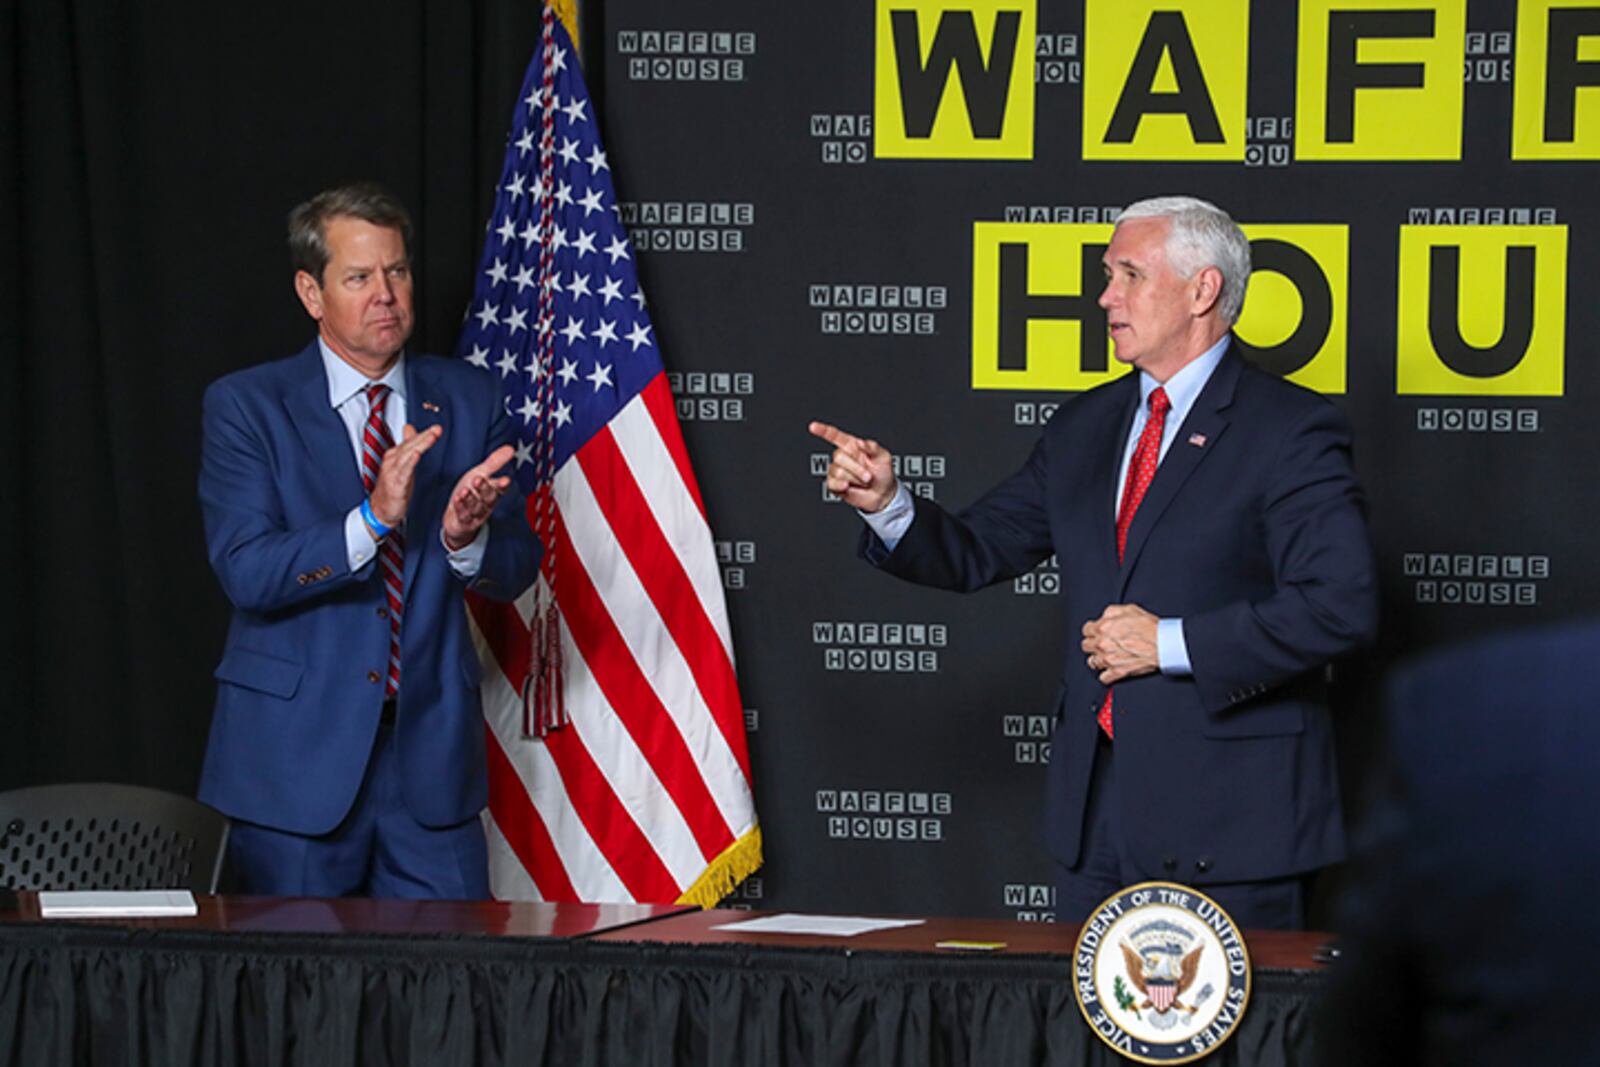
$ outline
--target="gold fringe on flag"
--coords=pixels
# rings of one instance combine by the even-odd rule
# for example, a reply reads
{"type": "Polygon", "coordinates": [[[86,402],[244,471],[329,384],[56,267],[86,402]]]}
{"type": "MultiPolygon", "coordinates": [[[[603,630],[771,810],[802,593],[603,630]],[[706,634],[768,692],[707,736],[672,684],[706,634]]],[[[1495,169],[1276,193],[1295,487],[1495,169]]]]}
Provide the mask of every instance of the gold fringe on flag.
{"type": "Polygon", "coordinates": [[[577,0],[550,0],[550,5],[566,29],[575,49],[581,49],[578,30],[577,0]]]}
{"type": "Polygon", "coordinates": [[[714,907],[761,866],[762,858],[761,832],[758,824],[722,852],[678,899],[675,903],[696,905],[706,910],[714,907]]]}

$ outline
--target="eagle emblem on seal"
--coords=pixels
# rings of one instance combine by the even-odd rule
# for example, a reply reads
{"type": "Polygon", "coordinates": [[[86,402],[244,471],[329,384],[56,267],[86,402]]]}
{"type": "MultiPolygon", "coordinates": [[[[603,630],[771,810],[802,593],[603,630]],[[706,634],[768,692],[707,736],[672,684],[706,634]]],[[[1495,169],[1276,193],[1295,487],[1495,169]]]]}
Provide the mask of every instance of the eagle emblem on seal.
{"type": "Polygon", "coordinates": [[[1141,1002],[1129,996],[1122,1006],[1136,1012],[1150,1010],[1149,1022],[1160,1029],[1167,1029],[1195,1013],[1198,1007],[1185,1004],[1181,998],[1195,982],[1205,944],[1192,931],[1177,923],[1160,919],[1142,925],[1120,943],[1128,979],[1144,998],[1141,1002]]]}

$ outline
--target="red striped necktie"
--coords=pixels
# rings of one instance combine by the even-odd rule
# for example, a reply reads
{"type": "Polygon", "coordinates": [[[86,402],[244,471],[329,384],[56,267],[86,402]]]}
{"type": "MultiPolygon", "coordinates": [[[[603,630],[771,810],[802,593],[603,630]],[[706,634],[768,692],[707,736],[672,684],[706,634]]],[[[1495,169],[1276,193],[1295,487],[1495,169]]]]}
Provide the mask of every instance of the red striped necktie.
{"type": "MultiPolygon", "coordinates": [[[[1171,405],[1163,387],[1158,386],[1148,397],[1150,412],[1129,464],[1123,494],[1116,521],[1117,552],[1119,565],[1124,559],[1128,533],[1135,514],[1154,476],[1158,465],[1166,415],[1171,405]]],[[[1108,689],[1096,720],[1108,737],[1113,737],[1112,710],[1112,691],[1108,689]]]]}
{"type": "MultiPolygon", "coordinates": [[[[404,534],[398,520],[396,526],[379,544],[379,562],[387,598],[387,612],[390,623],[390,643],[385,698],[393,698],[397,694],[400,678],[400,634],[403,609],[404,534]]],[[[369,496],[376,483],[382,458],[394,442],[384,416],[390,386],[374,383],[366,388],[369,405],[369,415],[363,431],[361,461],[363,484],[369,496]]]]}

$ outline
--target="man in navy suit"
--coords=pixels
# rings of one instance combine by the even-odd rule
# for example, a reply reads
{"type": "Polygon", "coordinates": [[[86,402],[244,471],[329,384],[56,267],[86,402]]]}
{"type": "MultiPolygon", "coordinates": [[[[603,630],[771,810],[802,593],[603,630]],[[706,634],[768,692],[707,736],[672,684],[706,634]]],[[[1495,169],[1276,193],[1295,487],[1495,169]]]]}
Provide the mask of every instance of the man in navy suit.
{"type": "Polygon", "coordinates": [[[244,891],[277,895],[481,898],[488,895],[486,849],[478,818],[487,791],[477,660],[464,617],[463,590],[510,600],[533,582],[541,552],[524,519],[522,499],[502,470],[514,455],[498,382],[467,364],[405,352],[413,321],[409,220],[401,203],[376,186],[361,184],[326,191],[291,212],[289,224],[295,291],[318,328],[318,338],[297,356],[233,373],[213,383],[205,395],[200,493],[211,563],[235,611],[216,676],[219,688],[199,796],[234,819],[229,858],[244,891]]]}
{"type": "Polygon", "coordinates": [[[1376,626],[1376,584],[1346,420],[1323,398],[1252,368],[1229,341],[1251,269],[1248,242],[1228,215],[1201,200],[1173,197],[1135,203],[1122,213],[1104,258],[1107,285],[1101,298],[1118,360],[1138,370],[1063,403],[1022,468],[958,515],[908,493],[894,478],[890,453],[877,443],[817,422],[811,430],[835,446],[825,484],[866,518],[862,554],[877,567],[918,583],[965,591],[1017,577],[1055,553],[1071,642],[1062,672],[1048,784],[1044,835],[1058,867],[1057,915],[1078,921],[1121,886],[1151,878],[1192,883],[1215,898],[1246,928],[1303,926],[1308,875],[1343,856],[1342,820],[1326,694],[1327,663],[1371,640],[1376,626]]]}
{"type": "Polygon", "coordinates": [[[1488,638],[1436,653],[1396,671],[1389,685],[1386,722],[1389,764],[1378,780],[1382,787],[1357,831],[1339,943],[1342,955],[1334,966],[1317,1043],[1320,1062],[1332,1065],[1593,1064],[1600,1049],[1600,1025],[1586,971],[1600,955],[1600,931],[1591,897],[1600,862],[1600,732],[1591,666],[1600,655],[1600,622],[1589,620],[1488,638]]]}

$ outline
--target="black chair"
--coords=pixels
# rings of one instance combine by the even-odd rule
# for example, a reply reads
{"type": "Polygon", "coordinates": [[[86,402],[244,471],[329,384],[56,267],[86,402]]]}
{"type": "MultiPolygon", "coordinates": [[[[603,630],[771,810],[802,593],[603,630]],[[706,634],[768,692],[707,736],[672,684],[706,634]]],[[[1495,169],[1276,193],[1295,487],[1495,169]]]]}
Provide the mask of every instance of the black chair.
{"type": "Polygon", "coordinates": [[[0,886],[28,890],[101,890],[186,889],[214,894],[220,876],[229,827],[228,818],[195,799],[150,788],[106,783],[80,783],[30,787],[0,793],[0,886]]]}

